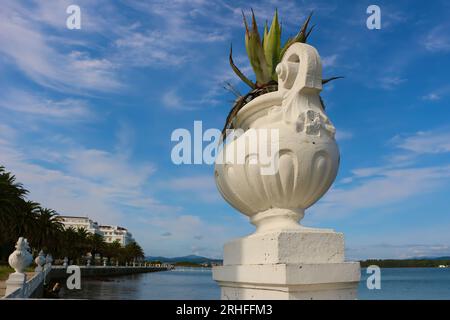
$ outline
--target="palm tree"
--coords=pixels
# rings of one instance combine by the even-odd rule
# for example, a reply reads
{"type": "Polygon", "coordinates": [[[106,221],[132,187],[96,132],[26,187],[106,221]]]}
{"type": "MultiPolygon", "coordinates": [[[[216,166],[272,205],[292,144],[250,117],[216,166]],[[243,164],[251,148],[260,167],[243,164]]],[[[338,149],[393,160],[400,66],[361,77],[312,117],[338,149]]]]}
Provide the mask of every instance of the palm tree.
{"type": "Polygon", "coordinates": [[[28,192],[20,183],[16,183],[15,176],[5,170],[4,166],[0,166],[0,235],[1,251],[0,255],[3,260],[14,248],[14,244],[18,237],[23,236],[29,239],[31,245],[38,234],[36,223],[37,214],[40,207],[38,203],[24,199],[28,192]]]}
{"type": "Polygon", "coordinates": [[[97,254],[103,255],[105,251],[106,245],[106,244],[103,237],[99,234],[95,233],[91,234],[89,234],[87,238],[88,239],[88,243],[89,249],[92,255],[94,256],[97,254]]]}
{"type": "Polygon", "coordinates": [[[10,173],[11,172],[6,172],[4,167],[0,165],[0,240],[2,243],[9,240],[12,236],[12,231],[9,227],[12,223],[14,219],[15,214],[19,211],[25,200],[24,201],[25,195],[29,192],[23,188],[22,184],[15,182],[15,176],[10,173]]]}
{"type": "Polygon", "coordinates": [[[54,253],[60,245],[58,238],[60,238],[61,234],[64,229],[64,225],[61,223],[59,215],[53,209],[43,208],[39,208],[36,221],[37,225],[36,225],[38,233],[35,238],[34,244],[36,248],[42,249],[46,249],[54,253]]]}
{"type": "Polygon", "coordinates": [[[140,245],[133,241],[133,242],[128,243],[124,248],[126,259],[128,261],[141,258],[144,258],[144,252],[140,245]]]}
{"type": "Polygon", "coordinates": [[[61,255],[69,258],[69,259],[73,259],[77,257],[77,250],[76,246],[75,246],[78,240],[78,236],[77,231],[72,227],[68,227],[70,228],[65,229],[63,233],[62,234],[62,238],[61,249],[60,254],[63,254],[61,255]]]}
{"type": "Polygon", "coordinates": [[[15,215],[13,219],[13,225],[14,239],[16,239],[20,236],[23,236],[27,238],[32,246],[36,246],[35,240],[39,235],[39,230],[37,226],[37,221],[38,213],[40,209],[40,204],[33,201],[27,200],[22,203],[15,215]]]}
{"type": "Polygon", "coordinates": [[[89,236],[89,232],[84,228],[78,228],[77,231],[77,242],[76,247],[78,250],[78,257],[84,256],[89,250],[89,242],[88,238],[89,236]]]}

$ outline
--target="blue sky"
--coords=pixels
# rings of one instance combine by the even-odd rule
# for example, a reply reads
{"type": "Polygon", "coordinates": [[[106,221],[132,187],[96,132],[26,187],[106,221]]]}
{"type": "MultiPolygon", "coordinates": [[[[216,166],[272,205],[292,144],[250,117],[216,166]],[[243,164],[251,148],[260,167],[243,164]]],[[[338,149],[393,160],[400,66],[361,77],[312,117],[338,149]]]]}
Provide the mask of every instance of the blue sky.
{"type": "Polygon", "coordinates": [[[323,92],[328,114],[336,127],[341,154],[341,166],[335,183],[325,197],[307,211],[303,225],[332,228],[345,234],[348,258],[398,258],[429,255],[450,255],[450,112],[449,108],[450,90],[450,4],[446,1],[247,1],[79,1],[25,1],[5,0],[0,5],[0,161],[29,189],[31,198],[66,215],[86,215],[103,223],[122,225],[130,229],[147,254],[173,256],[191,254],[221,257],[223,242],[254,231],[247,219],[229,206],[218,194],[213,179],[213,167],[206,165],[174,165],[171,160],[171,132],[178,128],[193,129],[195,119],[203,121],[203,128],[221,128],[234,96],[223,88],[224,81],[231,81],[245,94],[247,88],[239,83],[228,66],[228,50],[232,41],[236,63],[250,76],[244,48],[241,11],[253,8],[261,26],[278,7],[285,37],[295,34],[305,16],[314,9],[313,23],[317,25],[309,40],[322,56],[324,77],[342,75],[346,78],[327,85],[323,92]],[[81,30],[67,30],[66,9],[72,3],[81,7],[81,30]],[[368,30],[366,9],[372,3],[381,7],[381,30],[368,30]]]}

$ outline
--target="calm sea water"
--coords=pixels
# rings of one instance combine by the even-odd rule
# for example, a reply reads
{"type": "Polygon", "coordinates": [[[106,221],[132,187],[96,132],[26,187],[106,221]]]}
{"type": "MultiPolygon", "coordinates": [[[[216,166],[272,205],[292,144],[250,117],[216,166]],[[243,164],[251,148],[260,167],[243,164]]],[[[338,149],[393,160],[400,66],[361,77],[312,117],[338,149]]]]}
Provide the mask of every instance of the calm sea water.
{"type": "MultiPolygon", "coordinates": [[[[220,299],[220,289],[212,279],[211,270],[195,271],[176,271],[159,272],[117,277],[100,280],[82,280],[82,290],[62,290],[60,295],[64,298],[87,299],[203,299],[220,299]]],[[[381,290],[368,290],[366,284],[367,275],[365,269],[362,270],[362,276],[358,291],[358,299],[450,299],[450,268],[394,268],[381,270],[381,290]]]]}

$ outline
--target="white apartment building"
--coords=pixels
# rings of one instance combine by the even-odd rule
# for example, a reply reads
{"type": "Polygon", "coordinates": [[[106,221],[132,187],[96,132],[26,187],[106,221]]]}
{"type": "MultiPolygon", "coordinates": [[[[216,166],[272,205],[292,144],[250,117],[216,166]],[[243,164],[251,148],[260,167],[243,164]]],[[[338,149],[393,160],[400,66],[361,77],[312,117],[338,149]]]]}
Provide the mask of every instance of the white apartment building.
{"type": "Polygon", "coordinates": [[[98,223],[92,220],[87,217],[69,216],[60,216],[61,221],[66,229],[70,227],[74,228],[75,230],[83,228],[89,232],[98,234],[104,237],[105,242],[112,243],[117,240],[123,247],[134,240],[131,233],[125,228],[119,226],[107,225],[103,225],[99,226],[98,223]]]}
{"type": "Polygon", "coordinates": [[[60,215],[61,221],[66,229],[71,227],[75,229],[75,230],[83,228],[87,230],[88,232],[103,235],[101,231],[99,229],[98,223],[92,220],[87,217],[69,216],[61,216],[60,215]]]}
{"type": "Polygon", "coordinates": [[[112,242],[117,241],[123,246],[124,246],[133,241],[132,234],[125,228],[119,226],[105,225],[101,225],[100,227],[99,225],[99,229],[103,234],[106,243],[114,243],[112,242]]]}

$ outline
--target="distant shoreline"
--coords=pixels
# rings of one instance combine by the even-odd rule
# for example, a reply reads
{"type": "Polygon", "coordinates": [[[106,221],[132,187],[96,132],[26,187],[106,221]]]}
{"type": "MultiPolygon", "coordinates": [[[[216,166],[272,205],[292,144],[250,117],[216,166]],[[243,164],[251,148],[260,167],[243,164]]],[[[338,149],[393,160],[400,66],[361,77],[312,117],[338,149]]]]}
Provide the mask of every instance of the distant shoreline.
{"type": "MultiPolygon", "coordinates": [[[[430,258],[390,259],[374,259],[360,260],[361,267],[364,268],[373,265],[379,266],[381,268],[429,268],[450,267],[450,257],[428,257],[430,258]]],[[[152,261],[154,263],[159,263],[164,262],[169,263],[177,267],[187,267],[200,268],[211,267],[215,265],[221,265],[223,260],[215,259],[211,259],[203,257],[197,257],[193,258],[189,261],[186,257],[171,258],[157,257],[162,260],[152,261]]]]}
{"type": "Polygon", "coordinates": [[[436,258],[438,259],[371,259],[360,261],[361,267],[367,267],[371,265],[375,265],[381,268],[438,268],[443,266],[450,267],[450,259],[442,259],[436,258]]]}

